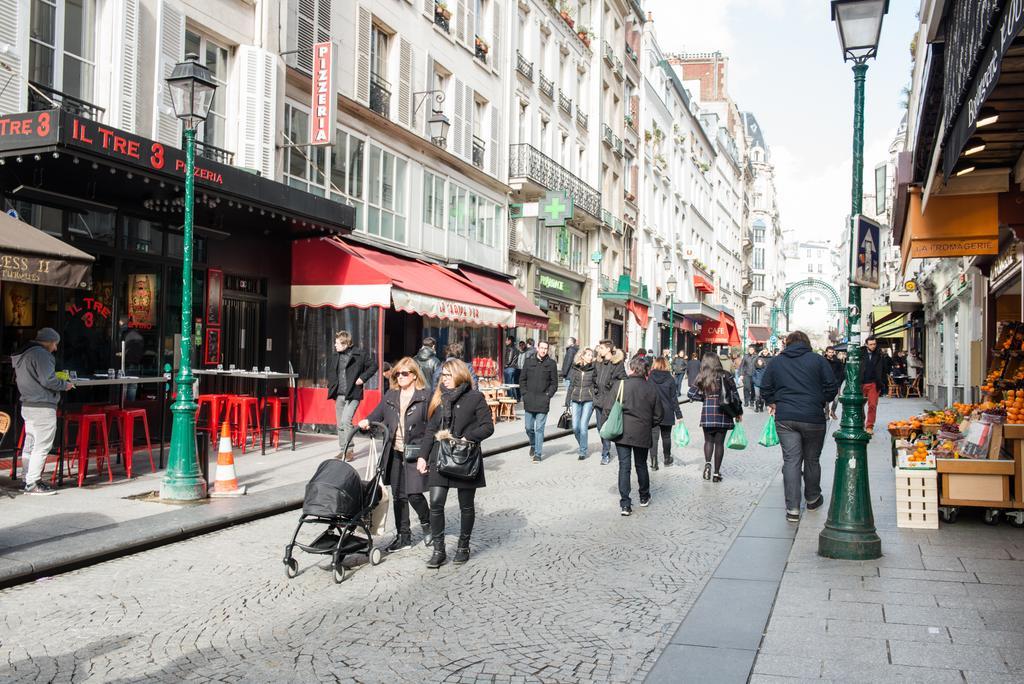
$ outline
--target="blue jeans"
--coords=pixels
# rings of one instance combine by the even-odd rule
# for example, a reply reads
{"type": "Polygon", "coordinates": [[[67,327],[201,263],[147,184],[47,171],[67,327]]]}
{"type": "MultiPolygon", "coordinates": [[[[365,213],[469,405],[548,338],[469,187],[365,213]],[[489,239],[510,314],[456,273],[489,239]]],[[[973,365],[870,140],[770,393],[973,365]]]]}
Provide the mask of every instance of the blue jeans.
{"type": "MultiPolygon", "coordinates": [[[[518,369],[507,367],[503,369],[503,377],[505,384],[517,384],[517,379],[518,369]]],[[[515,388],[508,390],[508,395],[512,398],[518,399],[518,392],[515,388]]]]}
{"type": "Polygon", "coordinates": [[[683,382],[685,378],[685,373],[681,373],[674,376],[677,397],[683,395],[683,382]]]}
{"type": "Polygon", "coordinates": [[[524,412],[525,420],[525,429],[529,442],[533,448],[536,456],[542,456],[545,426],[548,413],[538,413],[524,412]]]}
{"type": "Polygon", "coordinates": [[[579,454],[584,457],[587,453],[588,444],[589,422],[594,408],[592,401],[584,402],[573,401],[571,404],[572,408],[572,422],[573,432],[579,445],[579,454]]]}

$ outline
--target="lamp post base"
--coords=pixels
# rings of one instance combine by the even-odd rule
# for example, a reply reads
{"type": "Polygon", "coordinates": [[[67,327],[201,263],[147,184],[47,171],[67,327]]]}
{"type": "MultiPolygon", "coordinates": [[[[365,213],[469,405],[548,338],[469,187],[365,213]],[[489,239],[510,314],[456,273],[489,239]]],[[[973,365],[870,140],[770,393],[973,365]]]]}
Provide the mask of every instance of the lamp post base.
{"type": "Polygon", "coordinates": [[[850,560],[872,560],[882,557],[881,540],[874,531],[859,531],[843,530],[827,527],[819,533],[818,554],[826,558],[850,560]]]}
{"type": "Polygon", "coordinates": [[[191,501],[207,499],[207,486],[205,481],[200,478],[197,482],[195,478],[188,478],[175,479],[165,478],[161,483],[159,496],[161,500],[179,501],[191,501]]]}

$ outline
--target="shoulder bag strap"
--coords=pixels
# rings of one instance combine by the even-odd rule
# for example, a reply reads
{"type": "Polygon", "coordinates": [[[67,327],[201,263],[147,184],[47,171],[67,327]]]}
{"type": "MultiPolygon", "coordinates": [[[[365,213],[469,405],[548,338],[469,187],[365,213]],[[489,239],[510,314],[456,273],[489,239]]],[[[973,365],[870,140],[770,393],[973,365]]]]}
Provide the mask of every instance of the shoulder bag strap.
{"type": "Polygon", "coordinates": [[[617,395],[617,400],[620,404],[622,402],[624,395],[624,380],[620,380],[620,383],[617,395]]]}

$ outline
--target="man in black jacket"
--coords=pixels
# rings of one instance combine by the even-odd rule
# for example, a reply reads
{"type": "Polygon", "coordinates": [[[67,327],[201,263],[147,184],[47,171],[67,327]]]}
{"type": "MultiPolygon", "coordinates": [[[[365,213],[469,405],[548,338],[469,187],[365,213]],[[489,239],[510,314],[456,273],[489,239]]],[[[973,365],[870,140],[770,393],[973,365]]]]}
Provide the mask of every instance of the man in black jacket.
{"type": "Polygon", "coordinates": [[[820,484],[820,456],[826,433],[825,409],[836,395],[838,389],[833,371],[824,358],[812,351],[808,336],[799,330],[787,335],[784,351],[768,366],[762,379],[761,389],[762,397],[769,406],[769,414],[775,416],[784,461],[783,472],[787,521],[799,522],[801,495],[801,477],[808,510],[821,507],[823,500],[820,484]]]}
{"type": "Polygon", "coordinates": [[[422,341],[422,345],[415,357],[415,360],[419,366],[429,390],[433,391],[433,380],[435,373],[442,363],[438,358],[436,352],[436,340],[432,337],[427,336],[422,341]]]}
{"type": "Polygon", "coordinates": [[[743,388],[744,394],[744,407],[753,407],[754,401],[754,397],[753,374],[755,369],[756,355],[755,346],[751,345],[747,347],[747,352],[740,362],[738,371],[743,388]]]}
{"type": "Polygon", "coordinates": [[[576,338],[570,336],[565,352],[565,357],[563,358],[560,376],[565,382],[567,389],[569,382],[569,375],[574,361],[579,349],[576,338]]]}
{"type": "MultiPolygon", "coordinates": [[[[625,358],[623,352],[615,348],[614,342],[608,338],[600,342],[595,349],[598,360],[595,364],[596,392],[594,402],[594,407],[597,414],[597,423],[598,431],[602,427],[617,397],[619,382],[625,379],[626,373],[624,364],[625,358]]],[[[611,442],[602,438],[602,453],[601,464],[606,465],[610,463],[611,455],[611,442]]]]}
{"type": "MultiPolygon", "coordinates": [[[[509,335],[506,339],[506,342],[503,354],[503,376],[505,384],[511,384],[518,385],[520,373],[519,362],[519,350],[514,336],[509,335]]],[[[509,397],[519,400],[519,394],[518,389],[514,388],[509,391],[509,397]]]]}
{"type": "MultiPolygon", "coordinates": [[[[835,378],[837,389],[837,398],[838,396],[838,391],[841,387],[845,379],[845,364],[839,359],[833,346],[828,346],[825,351],[825,358],[832,370],[835,378]]],[[[835,419],[837,418],[836,410],[838,399],[836,398],[831,403],[829,409],[830,418],[835,419]]]]}
{"type": "Polygon", "coordinates": [[[338,458],[343,458],[347,461],[351,461],[355,455],[349,448],[356,429],[353,420],[359,404],[363,397],[364,385],[377,374],[377,363],[375,355],[372,351],[353,347],[351,334],[347,331],[339,331],[335,337],[335,357],[328,362],[328,398],[335,401],[337,429],[340,451],[338,458]]]}
{"type": "Polygon", "coordinates": [[[873,434],[879,396],[886,390],[889,371],[889,358],[878,348],[877,339],[873,336],[866,338],[865,345],[861,350],[861,374],[862,392],[867,401],[866,407],[865,430],[869,435],[873,434]]]}
{"type": "Polygon", "coordinates": [[[539,463],[542,459],[545,426],[551,399],[558,390],[558,366],[549,355],[549,346],[547,341],[542,340],[536,344],[536,354],[526,357],[520,378],[520,386],[524,407],[525,430],[530,444],[530,455],[534,463],[539,463]]]}

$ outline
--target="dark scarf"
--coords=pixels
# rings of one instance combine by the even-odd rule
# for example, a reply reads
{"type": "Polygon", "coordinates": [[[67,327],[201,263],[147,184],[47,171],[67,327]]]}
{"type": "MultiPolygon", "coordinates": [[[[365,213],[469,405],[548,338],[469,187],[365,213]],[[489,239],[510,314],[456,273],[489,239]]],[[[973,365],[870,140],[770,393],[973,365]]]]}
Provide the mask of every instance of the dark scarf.
{"type": "Polygon", "coordinates": [[[452,389],[448,389],[444,385],[440,385],[440,389],[442,400],[442,408],[443,412],[442,416],[444,424],[450,427],[452,423],[454,405],[471,387],[471,383],[463,383],[452,389]]]}

